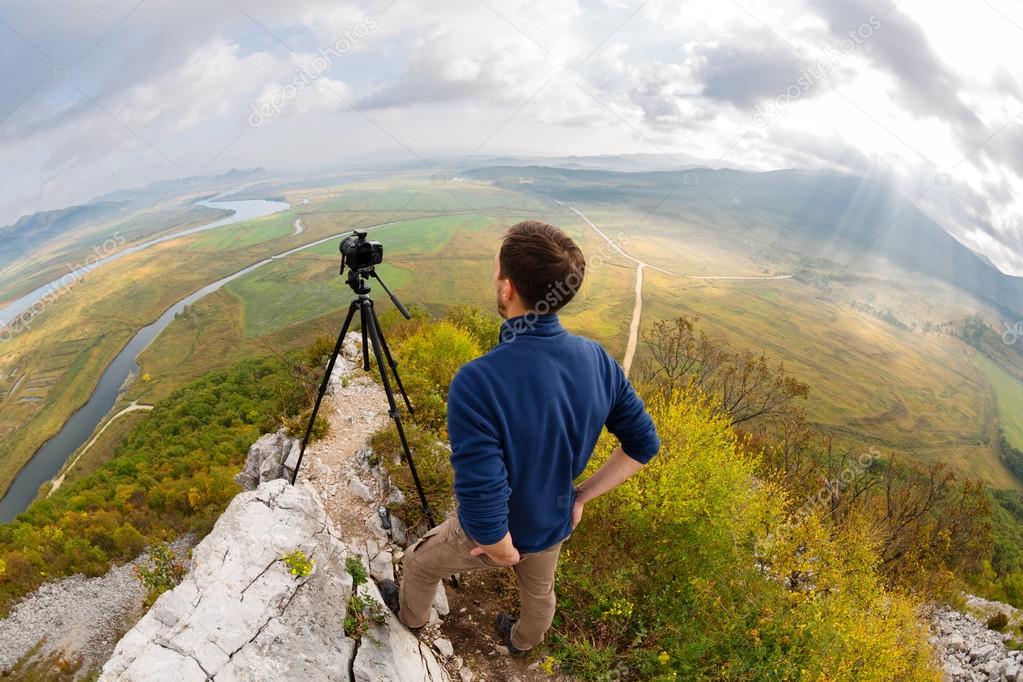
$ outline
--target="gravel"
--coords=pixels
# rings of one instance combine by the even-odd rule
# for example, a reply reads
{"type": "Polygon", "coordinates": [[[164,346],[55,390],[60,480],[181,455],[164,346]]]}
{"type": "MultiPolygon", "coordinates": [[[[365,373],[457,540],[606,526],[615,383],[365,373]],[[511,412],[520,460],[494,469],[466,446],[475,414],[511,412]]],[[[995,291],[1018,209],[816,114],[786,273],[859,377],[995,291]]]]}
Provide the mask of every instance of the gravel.
{"type": "MultiPolygon", "coordinates": [[[[43,642],[33,657],[44,658],[60,655],[73,662],[81,657],[81,673],[95,671],[108,659],[121,636],[141,617],[145,592],[133,572],[134,565],[148,559],[146,554],[131,563],[116,567],[99,577],[89,578],[79,575],[44,584],[17,604],[7,618],[0,620],[0,675],[6,674],[38,644],[43,642]]],[[[184,556],[195,541],[188,537],[171,545],[177,556],[184,556]]]]}
{"type": "MultiPolygon", "coordinates": [[[[936,610],[932,617],[932,633],[931,642],[935,647],[947,681],[956,682],[1006,681],[1013,682],[1023,679],[1023,652],[1010,649],[1007,645],[1010,635],[991,630],[973,615],[961,613],[946,607],[936,610]]],[[[967,608],[983,616],[991,609],[996,608],[1015,618],[1016,610],[1010,606],[987,601],[967,595],[967,608]]]]}

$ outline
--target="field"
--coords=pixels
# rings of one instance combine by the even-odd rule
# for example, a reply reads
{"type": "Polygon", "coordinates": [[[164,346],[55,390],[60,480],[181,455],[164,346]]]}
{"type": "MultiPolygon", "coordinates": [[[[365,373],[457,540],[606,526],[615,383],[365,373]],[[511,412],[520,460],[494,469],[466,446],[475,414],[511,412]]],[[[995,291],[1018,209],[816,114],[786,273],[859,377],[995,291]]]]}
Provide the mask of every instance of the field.
{"type": "MultiPolygon", "coordinates": [[[[102,369],[139,327],[151,321],[175,301],[207,283],[267,257],[331,236],[330,240],[262,266],[188,308],[140,355],[140,373],[149,377],[128,387],[115,410],[133,400],[152,405],[195,376],[255,353],[278,352],[336,333],[352,294],[338,274],[337,235],[356,227],[374,227],[370,237],[384,242],[386,262],[379,272],[405,303],[436,312],[458,302],[492,308],[492,260],[504,228],[521,219],[538,218],[559,224],[580,242],[590,265],[586,285],[563,316],[567,328],[599,340],[619,359],[624,354],[634,303],[635,264],[614,250],[569,207],[520,188],[498,187],[482,182],[401,176],[328,186],[289,186],[281,192],[293,206],[289,211],[172,241],[101,268],[38,317],[34,328],[0,347],[0,435],[0,490],[21,464],[88,397],[102,369]],[[300,217],[305,231],[295,236],[292,223],[300,217]]],[[[821,268],[827,287],[802,279],[753,281],[710,278],[793,274],[805,262],[750,216],[741,221],[727,212],[658,203],[658,197],[612,201],[563,196],[630,254],[674,274],[647,269],[642,329],[677,315],[700,315],[702,329],[735,347],[763,351],[812,387],[806,407],[812,422],[831,433],[840,445],[874,446],[922,461],[945,460],[1001,489],[1018,485],[996,456],[998,426],[1015,442],[1023,440],[1021,384],[996,365],[976,361],[963,343],[946,331],[923,331],[923,325],[948,323],[983,305],[935,283],[897,274],[884,280],[821,268]],[[897,325],[869,311],[889,311],[906,325],[897,325]]],[[[105,436],[89,454],[86,469],[111,451],[116,439],[105,436]]],[[[377,285],[373,292],[381,311],[392,305],[377,285]]],[[[649,350],[640,342],[636,366],[641,368],[649,350]]]]}
{"type": "Polygon", "coordinates": [[[979,358],[978,363],[980,368],[992,385],[996,398],[1000,425],[1010,445],[1023,451],[1023,382],[986,358],[979,358]]]}

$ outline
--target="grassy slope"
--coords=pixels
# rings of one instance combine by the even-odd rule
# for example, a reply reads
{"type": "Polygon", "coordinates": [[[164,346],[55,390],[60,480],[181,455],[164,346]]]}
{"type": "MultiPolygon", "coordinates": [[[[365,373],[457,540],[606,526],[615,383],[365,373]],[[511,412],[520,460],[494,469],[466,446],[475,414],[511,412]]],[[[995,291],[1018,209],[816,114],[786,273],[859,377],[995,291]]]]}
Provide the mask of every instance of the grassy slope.
{"type": "Polygon", "coordinates": [[[997,397],[997,402],[999,421],[1006,438],[1013,447],[1023,450],[1023,383],[1019,380],[986,358],[978,358],[978,364],[981,370],[990,382],[997,397]]]}

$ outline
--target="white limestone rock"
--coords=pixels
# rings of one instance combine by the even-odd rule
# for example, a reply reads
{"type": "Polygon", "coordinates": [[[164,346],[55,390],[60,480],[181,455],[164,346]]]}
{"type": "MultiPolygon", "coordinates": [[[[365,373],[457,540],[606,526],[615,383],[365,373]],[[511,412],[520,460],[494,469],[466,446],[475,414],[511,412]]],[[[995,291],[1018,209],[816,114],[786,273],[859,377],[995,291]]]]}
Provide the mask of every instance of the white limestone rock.
{"type": "MultiPolygon", "coordinates": [[[[388,616],[385,624],[372,626],[363,637],[353,666],[354,682],[387,682],[400,681],[446,682],[450,679],[430,648],[405,628],[389,610],[383,607],[388,616]]],[[[362,588],[363,593],[382,604],[382,600],[374,583],[370,582],[362,588]]]]}
{"type": "Polygon", "coordinates": [[[449,614],[450,610],[445,589],[443,582],[439,582],[433,603],[433,607],[441,617],[449,614]]]}
{"type": "MultiPolygon", "coordinates": [[[[428,645],[419,641],[383,604],[374,582],[361,587],[363,594],[379,602],[387,621],[371,627],[358,643],[345,636],[343,626],[353,582],[343,567],[348,551],[338,537],[315,490],[305,484],[294,487],[279,479],[236,497],[208,536],[194,550],[191,570],[179,586],[161,596],[152,609],[124,636],[100,674],[102,682],[157,682],[299,680],[303,682],[423,680],[446,682],[449,678],[428,645]],[[315,562],[311,574],[300,578],[291,574],[283,558],[298,549],[315,562]]],[[[352,542],[363,556],[371,549],[369,542],[352,542]]],[[[373,544],[372,548],[381,561],[388,552],[373,544]]]]}
{"type": "Polygon", "coordinates": [[[179,586],[161,596],[149,613],[121,639],[99,678],[104,681],[273,680],[346,680],[356,643],[344,636],[343,623],[352,581],[343,568],[345,553],[318,497],[308,485],[293,487],[278,479],[236,497],[210,533],[194,550],[192,569],[179,586]],[[299,549],[315,563],[311,574],[300,579],[290,574],[283,557],[299,549]]]}
{"type": "Polygon", "coordinates": [[[287,435],[283,428],[276,433],[263,435],[250,447],[245,464],[241,472],[234,479],[247,491],[255,490],[260,484],[279,479],[286,478],[290,480],[300,448],[300,441],[287,435]]]}

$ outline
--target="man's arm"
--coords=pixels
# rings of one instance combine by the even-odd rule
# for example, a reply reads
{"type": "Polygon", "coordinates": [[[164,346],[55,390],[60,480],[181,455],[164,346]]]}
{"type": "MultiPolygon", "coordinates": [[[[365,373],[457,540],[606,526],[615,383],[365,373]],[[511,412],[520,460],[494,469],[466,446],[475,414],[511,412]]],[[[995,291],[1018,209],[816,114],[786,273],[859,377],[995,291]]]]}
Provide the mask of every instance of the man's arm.
{"type": "Polygon", "coordinates": [[[504,461],[504,452],[484,395],[485,391],[480,379],[470,366],[466,366],[453,379],[449,393],[448,408],[448,428],[452,451],[451,460],[455,475],[455,491],[458,502],[458,513],[463,530],[479,545],[470,552],[476,556],[486,553],[496,564],[512,565],[521,560],[508,531],[508,500],[510,493],[504,461]]]}
{"type": "Polygon", "coordinates": [[[608,361],[612,364],[615,396],[606,424],[609,431],[618,438],[621,444],[598,471],[576,487],[576,496],[572,518],[573,528],[579,524],[586,503],[613,489],[627,480],[641,469],[660,450],[660,442],[653,422],[642,401],[618,364],[608,356],[608,361]]]}
{"type": "Polygon", "coordinates": [[[623,448],[619,446],[599,470],[576,487],[576,496],[573,511],[573,528],[577,526],[582,517],[584,505],[594,499],[613,489],[627,480],[641,469],[645,465],[626,454],[623,448]]]}

